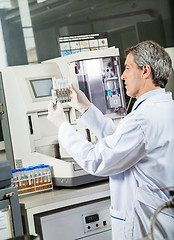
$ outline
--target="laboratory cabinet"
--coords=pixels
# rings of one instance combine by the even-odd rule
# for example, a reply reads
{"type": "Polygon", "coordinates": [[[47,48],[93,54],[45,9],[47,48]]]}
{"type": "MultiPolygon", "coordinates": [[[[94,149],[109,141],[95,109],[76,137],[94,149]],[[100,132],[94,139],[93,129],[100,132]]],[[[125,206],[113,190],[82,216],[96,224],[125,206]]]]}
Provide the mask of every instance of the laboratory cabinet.
{"type": "Polygon", "coordinates": [[[22,196],[19,198],[21,207],[21,211],[24,225],[24,231],[28,234],[34,234],[36,233],[40,235],[41,240],[52,240],[56,239],[71,240],[81,239],[94,240],[98,239],[103,240],[111,240],[111,223],[109,210],[110,202],[110,194],[108,180],[97,183],[87,184],[79,187],[71,188],[57,188],[52,191],[43,193],[38,193],[26,196],[22,196]]]}
{"type": "Polygon", "coordinates": [[[19,236],[23,235],[23,230],[21,216],[20,212],[20,208],[18,198],[18,194],[16,188],[10,187],[6,187],[8,188],[0,189],[0,239],[2,240],[10,238],[10,237],[19,236]]]}
{"type": "Polygon", "coordinates": [[[12,237],[15,237],[23,235],[23,230],[21,216],[20,208],[17,189],[15,187],[11,187],[11,181],[12,175],[11,171],[10,162],[6,160],[7,161],[0,161],[0,240],[3,240],[8,239],[12,237]]]}

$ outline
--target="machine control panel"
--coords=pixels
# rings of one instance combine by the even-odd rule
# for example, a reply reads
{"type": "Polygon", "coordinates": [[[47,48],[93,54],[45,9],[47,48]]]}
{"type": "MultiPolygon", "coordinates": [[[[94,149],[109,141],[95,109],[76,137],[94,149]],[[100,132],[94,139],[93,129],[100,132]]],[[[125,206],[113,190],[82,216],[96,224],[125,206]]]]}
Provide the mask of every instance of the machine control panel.
{"type": "Polygon", "coordinates": [[[102,210],[95,212],[87,213],[82,215],[83,219],[84,227],[84,233],[86,233],[92,231],[97,231],[99,229],[105,229],[111,226],[111,222],[109,213],[108,209],[102,209],[102,210]]]}

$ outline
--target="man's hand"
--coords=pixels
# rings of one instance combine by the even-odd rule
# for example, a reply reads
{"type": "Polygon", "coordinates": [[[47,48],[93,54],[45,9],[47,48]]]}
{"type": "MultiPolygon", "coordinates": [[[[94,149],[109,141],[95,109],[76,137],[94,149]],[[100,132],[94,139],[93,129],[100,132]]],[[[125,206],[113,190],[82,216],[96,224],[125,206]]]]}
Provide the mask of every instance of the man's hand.
{"type": "Polygon", "coordinates": [[[59,102],[56,104],[50,103],[48,107],[48,117],[47,115],[48,120],[52,122],[57,128],[59,128],[63,122],[67,121],[66,116],[63,110],[62,104],[59,102]]]}
{"type": "Polygon", "coordinates": [[[91,105],[91,103],[83,92],[72,85],[71,88],[72,93],[71,94],[71,102],[69,104],[70,106],[75,108],[77,110],[83,114],[91,105]]]}

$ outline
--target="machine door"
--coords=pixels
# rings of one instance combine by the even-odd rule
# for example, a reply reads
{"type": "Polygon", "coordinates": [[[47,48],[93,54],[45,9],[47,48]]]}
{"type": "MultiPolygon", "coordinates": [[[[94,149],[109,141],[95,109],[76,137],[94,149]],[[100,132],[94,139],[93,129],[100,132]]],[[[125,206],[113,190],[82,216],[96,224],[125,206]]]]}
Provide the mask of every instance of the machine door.
{"type": "Polygon", "coordinates": [[[107,231],[97,234],[82,238],[78,239],[80,240],[84,239],[85,240],[100,240],[98,239],[103,240],[111,240],[112,238],[111,230],[107,231]]]}
{"type": "Polygon", "coordinates": [[[106,57],[102,58],[83,60],[77,61],[75,64],[75,72],[77,75],[78,82],[80,90],[82,90],[90,101],[105,115],[113,119],[122,117],[122,116],[126,115],[126,106],[122,79],[121,81],[121,76],[120,61],[119,57],[106,57]]]}
{"type": "Polygon", "coordinates": [[[110,204],[110,200],[105,198],[104,200],[100,200],[94,201],[87,203],[81,206],[77,205],[57,210],[57,212],[49,212],[35,215],[35,222],[36,232],[40,235],[41,239],[48,240],[60,239],[67,240],[87,239],[94,240],[98,239],[103,240],[111,240],[111,223],[109,209],[110,204]]]}

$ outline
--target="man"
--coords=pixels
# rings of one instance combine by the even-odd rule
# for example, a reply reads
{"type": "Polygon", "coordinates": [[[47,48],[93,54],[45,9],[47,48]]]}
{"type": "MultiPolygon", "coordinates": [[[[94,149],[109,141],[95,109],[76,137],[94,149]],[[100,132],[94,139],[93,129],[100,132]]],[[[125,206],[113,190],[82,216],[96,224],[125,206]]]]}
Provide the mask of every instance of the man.
{"type": "MultiPolygon", "coordinates": [[[[170,93],[166,93],[164,88],[167,82],[172,70],[170,57],[161,46],[151,41],[145,41],[130,48],[125,51],[126,55],[125,69],[122,75],[128,96],[132,97],[137,99],[132,110],[119,124],[117,129],[110,119],[105,118],[99,110],[89,102],[85,95],[80,90],[74,89],[72,92],[72,105],[82,113],[80,120],[90,129],[94,132],[98,139],[96,146],[89,142],[74,129],[67,121],[60,103],[55,106],[50,105],[49,110],[48,119],[54,123],[59,129],[59,133],[58,137],[60,142],[81,167],[93,175],[108,176],[110,180],[111,204],[110,210],[112,223],[112,240],[121,240],[138,239],[148,235],[150,227],[150,218],[156,208],[165,202],[169,200],[169,192],[159,190],[159,188],[174,186],[174,102],[170,93]]],[[[155,235],[161,239],[173,239],[174,235],[173,225],[174,226],[172,209],[171,211],[160,213],[155,228],[155,235]]]]}

